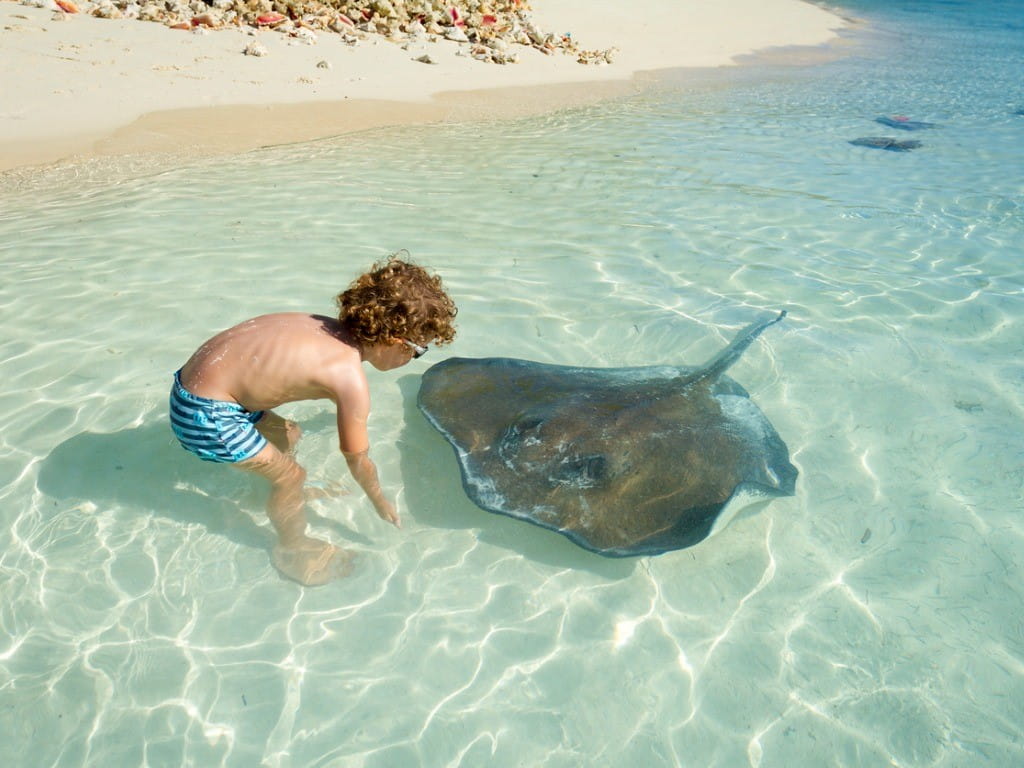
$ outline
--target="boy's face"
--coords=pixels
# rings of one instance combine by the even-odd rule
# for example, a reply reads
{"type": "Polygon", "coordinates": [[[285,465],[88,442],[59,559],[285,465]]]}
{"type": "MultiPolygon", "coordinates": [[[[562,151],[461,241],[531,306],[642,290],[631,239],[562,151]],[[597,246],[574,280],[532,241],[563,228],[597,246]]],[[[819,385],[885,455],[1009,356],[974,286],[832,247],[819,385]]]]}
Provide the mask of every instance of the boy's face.
{"type": "Polygon", "coordinates": [[[396,369],[410,362],[418,351],[401,340],[392,341],[374,345],[372,354],[367,355],[367,360],[377,369],[383,371],[396,369]]]}

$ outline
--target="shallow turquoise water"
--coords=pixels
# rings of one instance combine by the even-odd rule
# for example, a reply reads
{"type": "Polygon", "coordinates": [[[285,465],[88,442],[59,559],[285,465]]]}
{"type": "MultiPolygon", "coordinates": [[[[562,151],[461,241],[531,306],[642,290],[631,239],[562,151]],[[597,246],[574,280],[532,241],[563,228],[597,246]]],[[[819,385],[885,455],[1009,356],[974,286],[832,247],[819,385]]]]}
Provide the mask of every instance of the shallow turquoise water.
{"type": "MultiPolygon", "coordinates": [[[[752,68],[692,76],[623,102],[511,123],[388,130],[155,173],[60,179],[0,193],[0,316],[7,331],[0,340],[0,516],[0,738],[11,766],[799,765],[1008,766],[1024,762],[1024,522],[1024,295],[1024,115],[1018,76],[1024,63],[1024,12],[1010,3],[857,3],[852,12],[872,21],[846,59],[810,68],[752,68]],[[801,472],[796,498],[777,500],[696,547],[651,559],[609,561],[580,550],[558,535],[479,511],[464,498],[452,452],[414,408],[419,372],[447,354],[512,356],[578,366],[697,364],[765,310],[789,309],[732,371],[784,437],[801,472]],[[401,247],[442,274],[460,307],[458,340],[396,374],[374,374],[373,454],[407,521],[400,533],[381,523],[358,492],[313,504],[313,531],[360,553],[355,574],[343,583],[304,591],[269,566],[262,492],[245,477],[195,461],[176,446],[165,424],[168,376],[210,333],[258,312],[330,309],[331,296],[373,260],[401,247]],[[921,149],[897,154],[847,144],[862,135],[920,139],[921,149]],[[942,124],[905,136],[872,121],[889,113],[942,124]]],[[[314,482],[348,481],[324,403],[281,409],[307,427],[300,455],[314,482]]]]}

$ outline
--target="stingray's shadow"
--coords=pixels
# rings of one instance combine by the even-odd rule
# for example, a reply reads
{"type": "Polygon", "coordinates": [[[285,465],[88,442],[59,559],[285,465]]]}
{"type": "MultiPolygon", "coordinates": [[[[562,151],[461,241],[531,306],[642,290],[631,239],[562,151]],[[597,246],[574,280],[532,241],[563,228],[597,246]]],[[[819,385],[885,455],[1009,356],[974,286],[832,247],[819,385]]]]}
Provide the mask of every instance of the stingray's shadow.
{"type": "Polygon", "coordinates": [[[403,394],[404,408],[404,427],[399,439],[400,458],[406,503],[418,521],[438,528],[459,529],[476,529],[478,539],[492,545],[515,551],[533,560],[558,567],[589,571],[608,579],[620,579],[629,576],[636,567],[636,558],[609,559],[580,548],[564,537],[552,531],[504,516],[484,511],[471,502],[464,492],[457,461],[450,444],[429,424],[416,405],[417,395],[421,379],[417,376],[404,376],[397,382],[403,394]]]}
{"type": "MultiPolygon", "coordinates": [[[[54,499],[75,502],[89,502],[102,506],[114,504],[139,515],[156,514],[184,524],[197,524],[242,546],[269,549],[277,539],[271,527],[257,524],[255,515],[262,519],[267,486],[251,474],[200,460],[183,450],[172,435],[166,421],[160,420],[111,433],[82,432],[57,445],[41,464],[38,479],[38,490],[54,499]]],[[[309,522],[335,530],[345,540],[366,543],[365,537],[337,521],[321,516],[307,506],[309,522]]],[[[310,419],[304,426],[308,430],[322,429],[334,422],[333,415],[327,414],[310,419]]]]}

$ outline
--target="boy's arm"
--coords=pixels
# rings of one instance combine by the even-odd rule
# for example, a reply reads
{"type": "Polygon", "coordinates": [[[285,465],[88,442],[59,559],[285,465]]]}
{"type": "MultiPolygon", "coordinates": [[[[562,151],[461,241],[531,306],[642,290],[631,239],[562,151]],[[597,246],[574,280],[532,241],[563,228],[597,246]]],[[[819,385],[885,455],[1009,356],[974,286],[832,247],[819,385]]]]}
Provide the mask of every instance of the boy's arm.
{"type": "Polygon", "coordinates": [[[401,527],[400,519],[395,507],[385,496],[380,486],[376,466],[369,456],[369,444],[367,427],[370,405],[368,387],[364,378],[360,376],[357,380],[335,389],[335,400],[337,407],[337,421],[340,447],[352,475],[373,504],[379,516],[397,527],[401,527]]]}
{"type": "Polygon", "coordinates": [[[380,486],[376,468],[367,451],[352,453],[343,451],[349,470],[373,504],[380,517],[400,528],[401,522],[395,506],[385,497],[380,486]]]}

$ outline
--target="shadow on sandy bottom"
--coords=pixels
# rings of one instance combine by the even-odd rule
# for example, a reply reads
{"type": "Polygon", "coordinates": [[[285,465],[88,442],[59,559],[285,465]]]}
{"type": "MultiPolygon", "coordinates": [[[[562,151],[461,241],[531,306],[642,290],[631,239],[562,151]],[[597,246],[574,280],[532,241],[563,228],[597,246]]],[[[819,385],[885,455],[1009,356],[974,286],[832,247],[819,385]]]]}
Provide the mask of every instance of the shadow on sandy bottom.
{"type": "MultiPolygon", "coordinates": [[[[254,516],[263,516],[267,485],[262,480],[242,471],[200,460],[184,451],[177,442],[165,421],[160,420],[111,433],[82,432],[57,445],[41,463],[37,489],[53,499],[92,503],[102,507],[116,506],[136,515],[159,515],[184,524],[197,524],[242,546],[270,550],[276,539],[271,527],[258,525],[254,516]]],[[[336,531],[343,539],[366,544],[366,538],[337,521],[319,515],[307,506],[307,515],[311,524],[323,525],[336,531]]],[[[332,414],[323,414],[303,424],[310,430],[323,429],[334,422],[332,414]]]]}
{"type": "Polygon", "coordinates": [[[636,569],[637,559],[608,559],[580,548],[561,535],[534,525],[483,510],[471,502],[464,492],[457,461],[451,446],[427,421],[417,407],[416,400],[420,382],[420,376],[404,376],[398,382],[403,395],[404,407],[404,427],[399,439],[400,461],[406,501],[412,515],[423,524],[446,529],[475,529],[479,540],[488,544],[517,552],[532,560],[561,568],[588,571],[607,579],[627,578],[636,569]]]}

